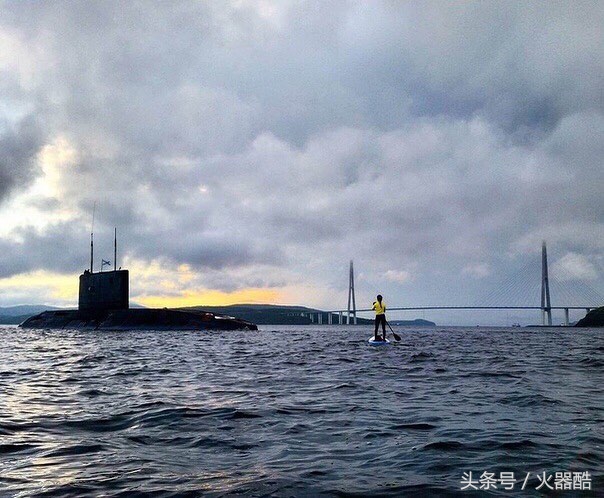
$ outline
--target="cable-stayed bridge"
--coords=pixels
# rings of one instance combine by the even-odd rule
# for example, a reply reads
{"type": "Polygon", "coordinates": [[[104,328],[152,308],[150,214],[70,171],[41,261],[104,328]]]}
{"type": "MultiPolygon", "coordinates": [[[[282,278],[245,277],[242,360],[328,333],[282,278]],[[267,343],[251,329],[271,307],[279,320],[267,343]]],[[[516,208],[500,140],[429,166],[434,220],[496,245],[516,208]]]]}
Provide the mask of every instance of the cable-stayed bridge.
{"type": "MultiPolygon", "coordinates": [[[[552,310],[562,310],[564,314],[564,322],[566,326],[570,325],[570,310],[588,311],[604,304],[604,298],[595,290],[583,282],[577,281],[560,271],[562,280],[550,279],[546,245],[543,241],[540,268],[536,268],[535,262],[529,262],[522,268],[515,272],[492,293],[485,298],[483,304],[473,305],[436,305],[414,306],[388,306],[388,311],[479,310],[530,310],[541,311],[543,325],[552,326],[552,310]],[[499,304],[513,301],[534,302],[539,293],[541,298],[539,304],[530,305],[518,304],[499,304]],[[528,278],[530,284],[519,286],[519,278],[526,282],[528,278]],[[556,297],[557,302],[552,304],[551,289],[556,297]],[[540,279],[538,275],[539,269],[541,274],[540,279]]],[[[313,312],[308,314],[313,323],[340,324],[357,324],[357,313],[371,312],[373,309],[357,309],[355,299],[354,274],[353,262],[350,261],[349,280],[348,304],[347,309],[330,310],[317,313],[313,312]]]]}

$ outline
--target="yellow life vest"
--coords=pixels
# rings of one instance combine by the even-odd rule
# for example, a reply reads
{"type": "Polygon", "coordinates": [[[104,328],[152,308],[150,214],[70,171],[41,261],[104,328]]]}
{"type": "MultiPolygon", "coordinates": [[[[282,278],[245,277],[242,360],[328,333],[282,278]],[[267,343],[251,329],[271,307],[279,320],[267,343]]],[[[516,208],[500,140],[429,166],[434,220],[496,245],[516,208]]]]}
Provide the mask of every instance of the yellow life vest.
{"type": "Polygon", "coordinates": [[[382,299],[381,304],[381,306],[379,301],[376,301],[373,305],[373,309],[376,313],[376,315],[381,315],[385,314],[386,308],[385,302],[382,299]]]}

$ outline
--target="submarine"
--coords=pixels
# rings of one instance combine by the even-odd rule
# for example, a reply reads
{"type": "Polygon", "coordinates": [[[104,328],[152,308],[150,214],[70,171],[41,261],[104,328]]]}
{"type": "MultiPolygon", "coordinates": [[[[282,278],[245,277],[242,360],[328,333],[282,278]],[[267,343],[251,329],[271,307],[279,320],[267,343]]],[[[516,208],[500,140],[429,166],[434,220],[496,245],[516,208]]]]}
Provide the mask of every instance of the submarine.
{"type": "Polygon", "coordinates": [[[105,330],[134,330],[139,329],[162,330],[258,330],[257,324],[233,317],[205,311],[197,311],[161,308],[129,308],[129,270],[116,268],[117,250],[117,231],[115,231],[114,242],[114,271],[103,271],[104,266],[110,263],[102,260],[100,272],[93,272],[93,236],[91,232],[91,260],[90,269],[86,269],[79,277],[79,297],[77,310],[61,310],[45,311],[27,319],[18,326],[23,328],[34,329],[82,329],[105,330]]]}

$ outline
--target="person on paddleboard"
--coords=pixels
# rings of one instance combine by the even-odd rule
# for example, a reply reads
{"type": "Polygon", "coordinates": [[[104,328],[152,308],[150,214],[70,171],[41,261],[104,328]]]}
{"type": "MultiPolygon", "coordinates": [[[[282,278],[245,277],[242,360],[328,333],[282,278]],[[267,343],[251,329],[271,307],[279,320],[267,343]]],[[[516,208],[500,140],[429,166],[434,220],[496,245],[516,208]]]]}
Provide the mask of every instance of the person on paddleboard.
{"type": "Polygon", "coordinates": [[[376,314],[375,321],[374,340],[377,341],[386,340],[386,316],[385,318],[386,306],[381,295],[377,295],[377,301],[373,303],[373,309],[376,314]],[[378,329],[381,322],[382,329],[382,337],[378,337],[378,329]]]}

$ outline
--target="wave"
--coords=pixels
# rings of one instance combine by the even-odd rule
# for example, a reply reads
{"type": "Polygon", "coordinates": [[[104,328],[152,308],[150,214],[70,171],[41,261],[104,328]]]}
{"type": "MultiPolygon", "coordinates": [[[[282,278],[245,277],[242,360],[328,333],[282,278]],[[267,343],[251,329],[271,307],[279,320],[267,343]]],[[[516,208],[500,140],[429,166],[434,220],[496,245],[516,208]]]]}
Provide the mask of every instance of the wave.
{"type": "Polygon", "coordinates": [[[416,430],[423,431],[432,430],[438,428],[436,425],[427,423],[403,423],[392,426],[392,429],[397,430],[416,430]]]}
{"type": "Polygon", "coordinates": [[[44,455],[46,457],[68,456],[75,455],[80,455],[99,452],[105,449],[103,445],[97,444],[80,444],[78,445],[72,445],[53,450],[49,452],[44,455]]]}
{"type": "Polygon", "coordinates": [[[0,444],[0,454],[7,454],[20,452],[27,451],[34,449],[38,447],[37,445],[22,443],[10,443],[6,444],[0,444]]]}
{"type": "Polygon", "coordinates": [[[499,403],[521,407],[528,407],[546,405],[555,405],[564,404],[564,401],[552,398],[539,394],[515,394],[511,395],[508,395],[498,400],[499,403]]]}
{"type": "Polygon", "coordinates": [[[428,352],[419,352],[421,353],[412,354],[411,359],[410,357],[410,362],[424,361],[434,359],[435,357],[436,356],[432,353],[428,352]]]}

